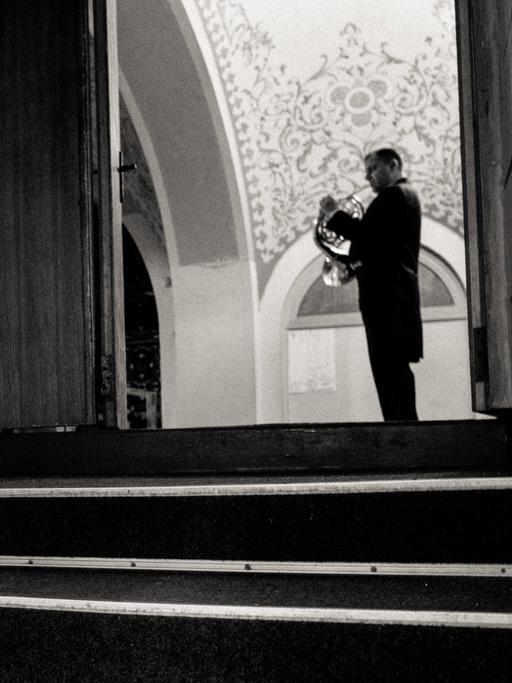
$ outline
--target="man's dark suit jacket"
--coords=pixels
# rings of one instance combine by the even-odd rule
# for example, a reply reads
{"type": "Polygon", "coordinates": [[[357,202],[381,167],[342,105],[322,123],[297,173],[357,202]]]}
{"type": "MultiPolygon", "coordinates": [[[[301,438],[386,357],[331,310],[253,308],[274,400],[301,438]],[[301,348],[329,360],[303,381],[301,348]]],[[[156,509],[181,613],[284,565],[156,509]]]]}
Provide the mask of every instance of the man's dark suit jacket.
{"type": "Polygon", "coordinates": [[[410,362],[417,362],[423,356],[423,346],[418,279],[418,256],[420,243],[421,209],[418,196],[403,177],[396,183],[380,192],[369,206],[361,221],[353,218],[342,212],[334,213],[327,226],[352,242],[350,257],[352,261],[360,261],[362,265],[356,271],[359,288],[359,304],[367,332],[369,347],[374,343],[384,345],[410,362]]]}

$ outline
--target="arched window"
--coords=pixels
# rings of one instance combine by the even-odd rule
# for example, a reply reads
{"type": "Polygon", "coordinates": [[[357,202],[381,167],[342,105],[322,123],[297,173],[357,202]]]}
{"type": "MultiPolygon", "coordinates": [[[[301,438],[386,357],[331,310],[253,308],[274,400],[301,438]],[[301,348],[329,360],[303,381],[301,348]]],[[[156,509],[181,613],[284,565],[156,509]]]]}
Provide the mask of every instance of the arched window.
{"type": "MultiPolygon", "coordinates": [[[[296,298],[289,327],[293,329],[320,327],[331,327],[362,324],[358,303],[358,288],[355,280],[339,288],[328,287],[324,284],[320,273],[323,261],[322,256],[307,267],[297,282],[296,298]]],[[[426,321],[463,319],[467,316],[465,295],[463,285],[450,266],[437,256],[428,250],[422,249],[420,255],[419,273],[420,295],[422,310],[422,319],[426,321]]]]}

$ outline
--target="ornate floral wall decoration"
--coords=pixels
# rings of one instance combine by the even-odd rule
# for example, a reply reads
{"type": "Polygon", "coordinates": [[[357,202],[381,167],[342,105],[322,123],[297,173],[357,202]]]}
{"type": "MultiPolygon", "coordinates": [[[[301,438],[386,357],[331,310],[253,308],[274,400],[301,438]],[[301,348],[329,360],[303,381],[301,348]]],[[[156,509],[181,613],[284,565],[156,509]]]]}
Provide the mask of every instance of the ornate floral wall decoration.
{"type": "Polygon", "coordinates": [[[452,0],[435,0],[432,9],[439,22],[439,32],[419,43],[417,54],[409,62],[394,55],[385,44],[370,44],[356,25],[349,23],[339,32],[338,53],[323,56],[303,75],[290,74],[286,65],[277,63],[273,57],[274,45],[269,32],[250,22],[240,0],[196,0],[213,45],[237,132],[250,203],[255,250],[258,256],[260,278],[266,279],[278,257],[302,234],[311,229],[320,197],[328,192],[341,197],[363,185],[362,160],[369,150],[381,146],[394,145],[403,156],[409,176],[420,193],[425,214],[458,232],[462,231],[462,211],[458,98],[453,10],[452,0]]]}

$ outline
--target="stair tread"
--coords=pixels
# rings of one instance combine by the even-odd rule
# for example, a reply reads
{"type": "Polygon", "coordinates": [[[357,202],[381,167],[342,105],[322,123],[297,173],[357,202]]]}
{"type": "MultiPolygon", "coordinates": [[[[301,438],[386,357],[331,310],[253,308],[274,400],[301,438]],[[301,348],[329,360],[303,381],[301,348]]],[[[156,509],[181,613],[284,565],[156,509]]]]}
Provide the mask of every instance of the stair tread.
{"type": "Polygon", "coordinates": [[[429,610],[445,612],[512,613],[512,578],[438,577],[416,576],[303,576],[240,573],[174,572],[149,572],[145,571],[14,568],[1,568],[0,573],[0,596],[80,600],[88,600],[166,604],[218,605],[381,610],[429,610]]]}
{"type": "Polygon", "coordinates": [[[118,489],[130,487],[148,487],[161,488],[165,487],[202,486],[208,487],[231,486],[297,484],[302,486],[308,484],[329,484],[342,483],[388,482],[392,484],[401,481],[414,483],[435,480],[442,486],[443,481],[457,479],[467,481],[472,479],[491,480],[495,478],[506,478],[512,475],[511,470],[500,469],[491,471],[484,470],[401,472],[350,474],[317,474],[305,473],[301,475],[287,473],[268,475],[237,475],[185,476],[122,476],[112,477],[94,476],[72,477],[61,476],[45,477],[0,477],[0,491],[8,489],[62,489],[107,488],[118,489]]]}

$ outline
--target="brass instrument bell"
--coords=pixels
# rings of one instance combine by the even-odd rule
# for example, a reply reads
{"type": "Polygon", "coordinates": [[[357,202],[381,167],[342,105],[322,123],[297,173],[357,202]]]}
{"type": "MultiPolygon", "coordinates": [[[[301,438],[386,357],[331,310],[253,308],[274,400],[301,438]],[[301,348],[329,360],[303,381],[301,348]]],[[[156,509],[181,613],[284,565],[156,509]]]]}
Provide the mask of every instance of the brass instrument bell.
{"type": "MultiPolygon", "coordinates": [[[[328,228],[328,221],[325,213],[321,210],[315,223],[314,240],[326,257],[323,265],[322,276],[324,283],[329,286],[337,287],[350,281],[354,278],[357,265],[351,261],[349,255],[351,242],[343,236],[328,228]]],[[[353,194],[337,202],[338,210],[342,211],[352,218],[359,220],[364,216],[364,206],[357,196],[353,194]]]]}

